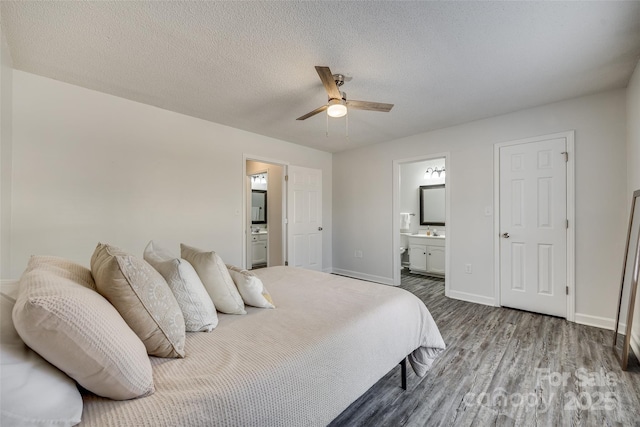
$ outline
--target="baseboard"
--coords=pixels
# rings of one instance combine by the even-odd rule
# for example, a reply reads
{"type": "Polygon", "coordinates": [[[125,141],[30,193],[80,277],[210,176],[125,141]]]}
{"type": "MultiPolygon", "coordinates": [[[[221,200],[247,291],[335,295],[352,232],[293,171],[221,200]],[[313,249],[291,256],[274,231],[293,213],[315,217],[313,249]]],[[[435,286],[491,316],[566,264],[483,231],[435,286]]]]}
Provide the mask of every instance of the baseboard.
{"type": "MultiPolygon", "coordinates": [[[[580,324],[611,330],[615,330],[615,321],[613,318],[609,318],[578,313],[575,313],[574,318],[574,322],[580,324]]],[[[619,333],[625,333],[626,328],[626,324],[620,324],[619,329],[619,333]]]]}
{"type": "Polygon", "coordinates": [[[387,285],[395,286],[393,282],[393,278],[389,278],[367,274],[343,269],[333,268],[332,272],[336,274],[350,277],[363,280],[379,283],[387,285]]]}
{"type": "Polygon", "coordinates": [[[463,292],[452,290],[450,289],[446,294],[447,297],[468,302],[491,306],[496,306],[494,298],[484,296],[480,295],[463,292]]]}

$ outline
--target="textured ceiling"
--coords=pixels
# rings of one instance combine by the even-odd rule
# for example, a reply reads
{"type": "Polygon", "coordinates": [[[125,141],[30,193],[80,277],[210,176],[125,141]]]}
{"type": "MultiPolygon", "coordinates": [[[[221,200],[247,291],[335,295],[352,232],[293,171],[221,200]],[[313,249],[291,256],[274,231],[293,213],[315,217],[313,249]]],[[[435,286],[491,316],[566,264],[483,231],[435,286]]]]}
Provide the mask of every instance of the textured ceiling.
{"type": "Polygon", "coordinates": [[[640,2],[221,2],[60,2],[1,2],[1,25],[7,39],[15,68],[92,89],[291,142],[333,152],[386,141],[439,128],[605,90],[625,87],[640,55],[640,2]],[[294,119],[326,102],[326,94],[313,66],[324,65],[352,79],[342,87],[350,99],[395,103],[392,112],[349,111],[349,140],[345,138],[345,119],[331,119],[328,138],[325,134],[326,117],[323,113],[301,122],[294,119]]]}

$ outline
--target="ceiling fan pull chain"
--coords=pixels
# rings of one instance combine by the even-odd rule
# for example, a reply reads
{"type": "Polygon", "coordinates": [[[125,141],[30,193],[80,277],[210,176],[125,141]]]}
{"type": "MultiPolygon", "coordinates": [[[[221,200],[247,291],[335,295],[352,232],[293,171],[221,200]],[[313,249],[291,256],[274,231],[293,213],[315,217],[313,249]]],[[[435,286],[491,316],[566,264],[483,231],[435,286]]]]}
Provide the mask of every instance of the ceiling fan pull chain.
{"type": "Polygon", "coordinates": [[[326,116],[326,136],[328,139],[329,134],[328,130],[329,118],[328,114],[324,115],[326,116]]]}
{"type": "Polygon", "coordinates": [[[349,140],[349,120],[348,115],[349,117],[348,113],[345,117],[346,120],[345,121],[346,125],[345,128],[345,135],[348,142],[349,140]]]}

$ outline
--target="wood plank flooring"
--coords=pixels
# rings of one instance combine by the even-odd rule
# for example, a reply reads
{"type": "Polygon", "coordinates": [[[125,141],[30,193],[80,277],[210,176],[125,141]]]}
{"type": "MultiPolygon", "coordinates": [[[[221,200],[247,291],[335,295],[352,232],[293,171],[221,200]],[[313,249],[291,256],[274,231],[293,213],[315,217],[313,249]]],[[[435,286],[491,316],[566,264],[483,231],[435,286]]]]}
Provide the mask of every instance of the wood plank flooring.
{"type": "Polygon", "coordinates": [[[504,308],[489,307],[445,298],[443,280],[403,272],[401,287],[415,294],[425,302],[438,325],[447,347],[424,378],[419,378],[408,368],[408,389],[404,392],[400,386],[400,367],[391,371],[331,423],[332,427],[343,426],[640,426],[640,367],[637,359],[633,359],[627,372],[622,371],[611,349],[613,332],[568,322],[562,319],[504,308]]]}

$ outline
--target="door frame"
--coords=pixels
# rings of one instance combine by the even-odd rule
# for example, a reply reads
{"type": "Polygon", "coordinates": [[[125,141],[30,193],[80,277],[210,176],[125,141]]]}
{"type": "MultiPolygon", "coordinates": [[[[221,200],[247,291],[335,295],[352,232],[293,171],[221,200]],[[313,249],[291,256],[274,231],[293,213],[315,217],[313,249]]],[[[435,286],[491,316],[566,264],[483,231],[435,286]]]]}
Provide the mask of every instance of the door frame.
{"type": "Polygon", "coordinates": [[[446,176],[445,195],[445,224],[446,229],[445,254],[445,296],[449,296],[450,280],[450,269],[451,237],[453,228],[451,221],[451,199],[452,189],[450,176],[452,172],[451,159],[450,152],[440,152],[442,153],[427,154],[410,158],[393,160],[392,209],[392,249],[393,257],[392,261],[393,271],[393,286],[399,286],[401,282],[401,274],[400,270],[401,256],[399,252],[400,244],[400,166],[404,164],[414,163],[443,158],[445,159],[446,176]]]}
{"type": "Polygon", "coordinates": [[[568,223],[566,253],[567,267],[566,285],[568,289],[566,313],[566,320],[574,322],[575,316],[575,188],[575,130],[571,130],[563,132],[498,143],[494,144],[494,264],[494,294],[495,306],[501,306],[500,249],[500,173],[500,149],[504,147],[560,138],[566,138],[566,149],[568,154],[566,183],[567,187],[566,197],[567,207],[566,212],[568,223]]]}
{"type": "MultiPolygon", "coordinates": [[[[283,245],[282,243],[283,252],[283,259],[286,265],[288,260],[287,255],[288,245],[287,206],[286,177],[288,174],[288,169],[289,163],[285,161],[248,154],[244,153],[242,165],[242,183],[243,188],[242,207],[241,217],[243,218],[242,223],[243,234],[242,253],[241,259],[242,263],[241,267],[247,270],[247,261],[248,239],[250,232],[250,214],[248,211],[248,199],[251,186],[249,181],[250,179],[247,175],[247,161],[253,161],[281,166],[283,170],[282,195],[283,223],[282,233],[283,245]]],[[[267,254],[267,260],[269,255],[267,254]]]]}

